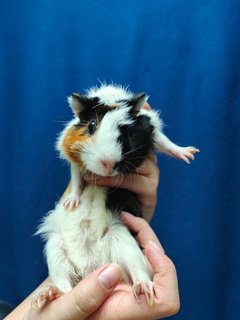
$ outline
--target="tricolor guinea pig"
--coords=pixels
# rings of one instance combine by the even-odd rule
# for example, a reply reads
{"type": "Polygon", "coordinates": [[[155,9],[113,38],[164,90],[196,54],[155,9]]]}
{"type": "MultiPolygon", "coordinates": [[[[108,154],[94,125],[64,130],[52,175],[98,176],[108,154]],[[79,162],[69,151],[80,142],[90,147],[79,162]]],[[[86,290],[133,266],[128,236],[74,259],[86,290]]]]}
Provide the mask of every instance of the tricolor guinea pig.
{"type": "MultiPolygon", "coordinates": [[[[83,183],[83,174],[91,173],[101,176],[113,176],[133,173],[153,151],[161,152],[189,163],[189,159],[194,159],[194,154],[200,150],[193,147],[180,147],[169,140],[162,132],[163,123],[157,111],[147,109],[143,107],[147,100],[146,94],[134,94],[120,86],[110,85],[101,85],[100,87],[92,88],[85,94],[74,93],[67,99],[74,114],[74,119],[69,122],[58,138],[57,147],[61,157],[69,162],[71,167],[71,179],[69,187],[55,207],[44,219],[37,232],[46,240],[45,251],[50,276],[56,288],[64,293],[68,292],[83,278],[98,267],[106,263],[118,263],[125,272],[124,280],[132,283],[134,296],[138,300],[139,293],[144,293],[149,304],[153,304],[154,298],[153,283],[144,256],[135,239],[121,221],[120,216],[123,209],[137,216],[142,216],[141,207],[135,194],[120,188],[116,189],[83,183]]],[[[42,295],[38,295],[33,302],[33,306],[39,306],[48,300],[48,290],[42,295]]]]}

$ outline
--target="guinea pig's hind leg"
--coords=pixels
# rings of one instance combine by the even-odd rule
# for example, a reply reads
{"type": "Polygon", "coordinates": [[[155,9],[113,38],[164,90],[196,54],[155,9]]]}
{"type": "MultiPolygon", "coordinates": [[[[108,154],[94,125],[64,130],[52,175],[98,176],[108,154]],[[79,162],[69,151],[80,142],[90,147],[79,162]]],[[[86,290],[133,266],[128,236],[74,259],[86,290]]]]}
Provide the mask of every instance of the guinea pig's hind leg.
{"type": "Polygon", "coordinates": [[[45,252],[47,260],[49,272],[50,277],[54,284],[50,284],[45,288],[40,290],[33,296],[31,305],[33,309],[39,309],[43,307],[46,303],[50,302],[55,299],[68,292],[72,289],[72,282],[71,280],[74,276],[74,268],[70,262],[67,255],[63,245],[63,241],[60,235],[56,233],[52,233],[49,238],[45,246],[45,252]]]}
{"type": "Polygon", "coordinates": [[[79,165],[72,163],[71,166],[71,177],[70,188],[70,192],[67,197],[67,198],[64,199],[64,203],[63,204],[65,208],[71,210],[79,206],[80,202],[80,197],[82,190],[82,181],[80,177],[80,169],[79,165]]]}
{"type": "Polygon", "coordinates": [[[46,303],[56,299],[64,294],[64,293],[53,284],[51,284],[46,287],[36,292],[36,293],[33,297],[31,302],[31,306],[34,310],[42,308],[46,303]]]}
{"type": "Polygon", "coordinates": [[[138,244],[131,234],[127,228],[119,223],[112,226],[109,232],[109,237],[106,244],[110,248],[106,248],[106,252],[110,249],[111,253],[111,258],[112,262],[116,263],[123,267],[126,272],[131,280],[133,284],[133,294],[137,302],[140,303],[140,295],[144,294],[147,302],[150,307],[154,304],[154,286],[151,277],[150,273],[147,266],[146,260],[138,244]]]}
{"type": "Polygon", "coordinates": [[[158,132],[156,139],[156,143],[155,146],[156,150],[164,153],[173,157],[184,161],[185,163],[190,164],[190,160],[194,160],[194,155],[200,150],[193,147],[181,147],[172,142],[169,138],[165,136],[162,132],[158,132]]]}

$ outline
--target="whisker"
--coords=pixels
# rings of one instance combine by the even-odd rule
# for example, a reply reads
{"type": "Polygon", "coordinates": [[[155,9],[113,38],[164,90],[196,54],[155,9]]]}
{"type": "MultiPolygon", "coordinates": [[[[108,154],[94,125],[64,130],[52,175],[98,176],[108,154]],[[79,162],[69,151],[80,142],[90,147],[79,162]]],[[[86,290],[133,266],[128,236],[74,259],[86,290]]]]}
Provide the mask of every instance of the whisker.
{"type": "Polygon", "coordinates": [[[142,145],[134,149],[127,152],[126,151],[124,155],[128,155],[136,151],[137,150],[138,150],[144,147],[146,144],[142,145]]]}
{"type": "MultiPolygon", "coordinates": [[[[129,173],[132,173],[132,171],[129,167],[129,165],[133,168],[133,172],[134,171],[138,168],[135,166],[130,162],[125,160],[126,165],[128,165],[127,169],[128,167],[129,173]]],[[[126,169],[126,166],[124,166],[125,167],[126,169]]]]}
{"type": "Polygon", "coordinates": [[[112,193],[116,191],[116,190],[121,188],[121,185],[124,179],[124,175],[121,173],[117,175],[117,186],[113,187],[115,188],[112,187],[112,190],[108,193],[112,193]]]}

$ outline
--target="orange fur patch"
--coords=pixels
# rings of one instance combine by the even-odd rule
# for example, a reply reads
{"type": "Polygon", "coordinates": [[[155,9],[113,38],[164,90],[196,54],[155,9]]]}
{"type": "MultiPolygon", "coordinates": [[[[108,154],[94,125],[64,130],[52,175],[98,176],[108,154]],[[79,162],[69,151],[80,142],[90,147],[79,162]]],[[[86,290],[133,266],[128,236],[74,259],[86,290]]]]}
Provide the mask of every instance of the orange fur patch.
{"type": "Polygon", "coordinates": [[[80,157],[81,152],[83,144],[87,141],[88,137],[86,133],[86,127],[80,128],[74,126],[70,128],[69,128],[67,132],[66,132],[61,146],[64,153],[69,160],[74,162],[80,165],[81,167],[82,163],[80,157]]]}

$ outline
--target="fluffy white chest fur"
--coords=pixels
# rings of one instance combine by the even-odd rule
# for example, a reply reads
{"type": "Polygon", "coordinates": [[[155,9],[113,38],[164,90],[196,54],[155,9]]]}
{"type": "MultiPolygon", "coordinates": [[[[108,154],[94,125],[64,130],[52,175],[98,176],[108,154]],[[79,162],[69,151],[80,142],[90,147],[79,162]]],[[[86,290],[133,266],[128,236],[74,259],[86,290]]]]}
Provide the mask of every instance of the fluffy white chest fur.
{"type": "Polygon", "coordinates": [[[105,204],[106,198],[106,189],[102,187],[92,186],[87,186],[82,193],[80,205],[72,211],[66,210],[63,204],[65,200],[64,196],[56,207],[44,220],[38,231],[47,240],[45,250],[50,275],[55,285],[64,292],[68,292],[75,285],[84,277],[99,266],[111,262],[120,264],[126,272],[125,281],[130,277],[134,283],[147,283],[151,281],[147,268],[145,259],[136,241],[129,232],[125,226],[121,224],[115,213],[108,211],[105,204]]]}

